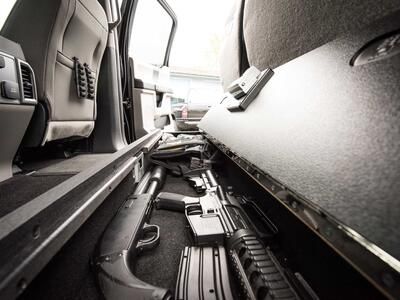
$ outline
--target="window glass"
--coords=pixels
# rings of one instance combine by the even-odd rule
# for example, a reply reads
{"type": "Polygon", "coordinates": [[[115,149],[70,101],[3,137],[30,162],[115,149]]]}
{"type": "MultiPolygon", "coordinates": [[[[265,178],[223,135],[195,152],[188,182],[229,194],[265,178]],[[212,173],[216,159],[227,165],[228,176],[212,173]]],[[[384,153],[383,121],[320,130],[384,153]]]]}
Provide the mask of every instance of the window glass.
{"type": "Polygon", "coordinates": [[[172,71],[181,73],[192,74],[210,75],[219,76],[219,59],[220,51],[225,32],[225,25],[234,1],[230,0],[168,0],[169,4],[176,14],[178,19],[178,26],[171,52],[170,66],[172,71]]]}
{"type": "MultiPolygon", "coordinates": [[[[227,23],[227,18],[230,14],[235,1],[229,0],[168,0],[168,2],[176,14],[178,19],[178,26],[171,52],[170,62],[171,78],[171,86],[174,92],[174,97],[184,99],[185,103],[195,105],[200,104],[210,106],[220,102],[223,92],[219,76],[219,61],[221,49],[226,31],[227,23]]],[[[171,108],[173,111],[180,108],[177,105],[171,108]]]]}
{"type": "Polygon", "coordinates": [[[172,26],[172,19],[156,0],[140,0],[137,6],[133,23],[131,39],[129,47],[129,55],[136,61],[144,63],[148,63],[159,66],[163,64],[165,55],[172,26]]]}
{"type": "Polygon", "coordinates": [[[2,28],[16,1],[17,0],[1,0],[0,7],[0,29],[2,28]]]}

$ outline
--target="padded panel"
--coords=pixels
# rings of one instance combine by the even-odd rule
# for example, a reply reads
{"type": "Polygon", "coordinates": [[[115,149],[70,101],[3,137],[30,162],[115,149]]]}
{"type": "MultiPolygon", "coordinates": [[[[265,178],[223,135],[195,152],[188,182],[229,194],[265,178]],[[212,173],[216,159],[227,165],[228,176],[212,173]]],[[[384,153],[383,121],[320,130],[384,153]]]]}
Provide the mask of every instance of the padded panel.
{"type": "Polygon", "coordinates": [[[399,0],[355,0],[351,1],[345,0],[282,0],[278,1],[254,0],[246,0],[244,12],[244,37],[247,49],[248,58],[250,63],[260,69],[270,67],[274,68],[311,50],[316,48],[342,34],[362,27],[400,8],[399,0]]]}
{"type": "Polygon", "coordinates": [[[399,203],[400,181],[400,54],[352,68],[349,62],[353,56],[364,44],[380,35],[400,28],[400,12],[372,25],[367,29],[331,42],[276,69],[275,74],[246,111],[231,113],[221,105],[212,108],[201,121],[200,128],[226,145],[235,152],[340,221],[346,224],[400,260],[400,207],[399,203]]]}

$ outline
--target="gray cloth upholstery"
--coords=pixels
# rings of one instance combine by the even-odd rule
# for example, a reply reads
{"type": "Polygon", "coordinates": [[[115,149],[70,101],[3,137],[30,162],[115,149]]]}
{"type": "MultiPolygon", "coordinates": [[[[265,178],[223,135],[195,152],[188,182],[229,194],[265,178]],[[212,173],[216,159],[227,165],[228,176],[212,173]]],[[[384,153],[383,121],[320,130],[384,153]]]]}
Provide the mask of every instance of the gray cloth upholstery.
{"type": "Polygon", "coordinates": [[[86,63],[95,74],[96,82],[101,61],[106,45],[108,30],[108,23],[104,10],[96,0],[37,0],[33,1],[19,0],[15,6],[2,30],[1,34],[17,43],[21,44],[27,60],[32,66],[35,71],[39,100],[44,103],[48,113],[48,125],[52,130],[45,130],[50,135],[44,135],[44,142],[67,137],[64,129],[68,127],[74,128],[70,132],[77,136],[88,136],[93,129],[93,125],[88,131],[87,124],[93,124],[96,117],[96,101],[78,97],[75,80],[74,58],[78,58],[81,63],[86,63]],[[62,126],[62,130],[57,130],[58,123],[62,126]],[[72,126],[68,126],[67,122],[73,122],[72,126]],[[63,133],[57,137],[57,132],[63,133]]]}
{"type": "MultiPolygon", "coordinates": [[[[352,1],[344,0],[281,0],[277,1],[269,0],[246,0],[244,11],[244,35],[249,63],[262,70],[268,67],[275,68],[332,40],[339,35],[362,27],[400,8],[400,2],[396,0],[384,0],[380,1],[370,0],[356,0],[352,1]]],[[[225,68],[233,68],[230,64],[225,68]]]]}

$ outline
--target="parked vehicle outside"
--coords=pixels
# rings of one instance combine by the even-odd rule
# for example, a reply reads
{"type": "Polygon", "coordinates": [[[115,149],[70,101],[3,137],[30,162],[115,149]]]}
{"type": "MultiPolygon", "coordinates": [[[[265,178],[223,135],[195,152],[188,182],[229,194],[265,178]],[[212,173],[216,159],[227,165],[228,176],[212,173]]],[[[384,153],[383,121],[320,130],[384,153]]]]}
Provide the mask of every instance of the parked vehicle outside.
{"type": "Polygon", "coordinates": [[[182,107],[188,102],[183,98],[179,97],[175,95],[173,96],[172,96],[170,101],[171,105],[171,111],[173,112],[183,108],[182,107]]]}
{"type": "Polygon", "coordinates": [[[173,111],[176,121],[177,129],[183,131],[198,130],[197,126],[200,121],[208,111],[214,104],[218,102],[219,97],[215,92],[207,88],[194,88],[189,90],[188,96],[186,102],[179,106],[178,105],[174,106],[177,108],[173,111]]]}

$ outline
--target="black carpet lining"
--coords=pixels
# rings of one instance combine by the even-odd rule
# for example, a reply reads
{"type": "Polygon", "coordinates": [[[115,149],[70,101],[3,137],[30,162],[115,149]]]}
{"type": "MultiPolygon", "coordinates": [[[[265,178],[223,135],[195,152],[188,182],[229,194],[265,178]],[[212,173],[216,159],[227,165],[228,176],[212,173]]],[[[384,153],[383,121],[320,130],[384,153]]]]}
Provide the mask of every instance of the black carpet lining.
{"type": "Polygon", "coordinates": [[[186,245],[190,245],[190,241],[186,228],[185,230],[186,223],[185,216],[183,213],[160,210],[154,210],[150,223],[160,226],[160,243],[158,247],[142,254],[136,262],[135,270],[134,272],[137,277],[146,282],[159,287],[167,288],[174,292],[178,272],[181,252],[186,245]]]}
{"type": "Polygon", "coordinates": [[[72,175],[41,176],[24,175],[17,175],[1,183],[0,184],[0,217],[2,217],[30,201],[66,180],[70,178],[72,175]]]}
{"type": "MultiPolygon", "coordinates": [[[[178,272],[181,252],[185,246],[192,244],[187,227],[186,219],[184,213],[162,210],[153,210],[150,223],[160,226],[160,243],[157,248],[144,253],[139,257],[136,263],[135,275],[142,280],[153,285],[169,289],[174,293],[178,272]]],[[[193,189],[181,178],[168,176],[162,191],[167,192],[179,193],[189,196],[197,196],[193,189]]]]}
{"type": "Polygon", "coordinates": [[[26,164],[24,167],[25,174],[29,171],[35,171],[28,175],[20,174],[0,183],[0,217],[2,217],[30,201],[78,173],[89,168],[98,162],[106,158],[111,154],[83,154],[67,159],[49,159],[26,164]]]}
{"type": "Polygon", "coordinates": [[[81,172],[106,159],[111,155],[107,153],[105,154],[82,154],[72,157],[50,165],[40,169],[35,173],[35,176],[48,175],[72,174],[76,174],[81,172]]]}

